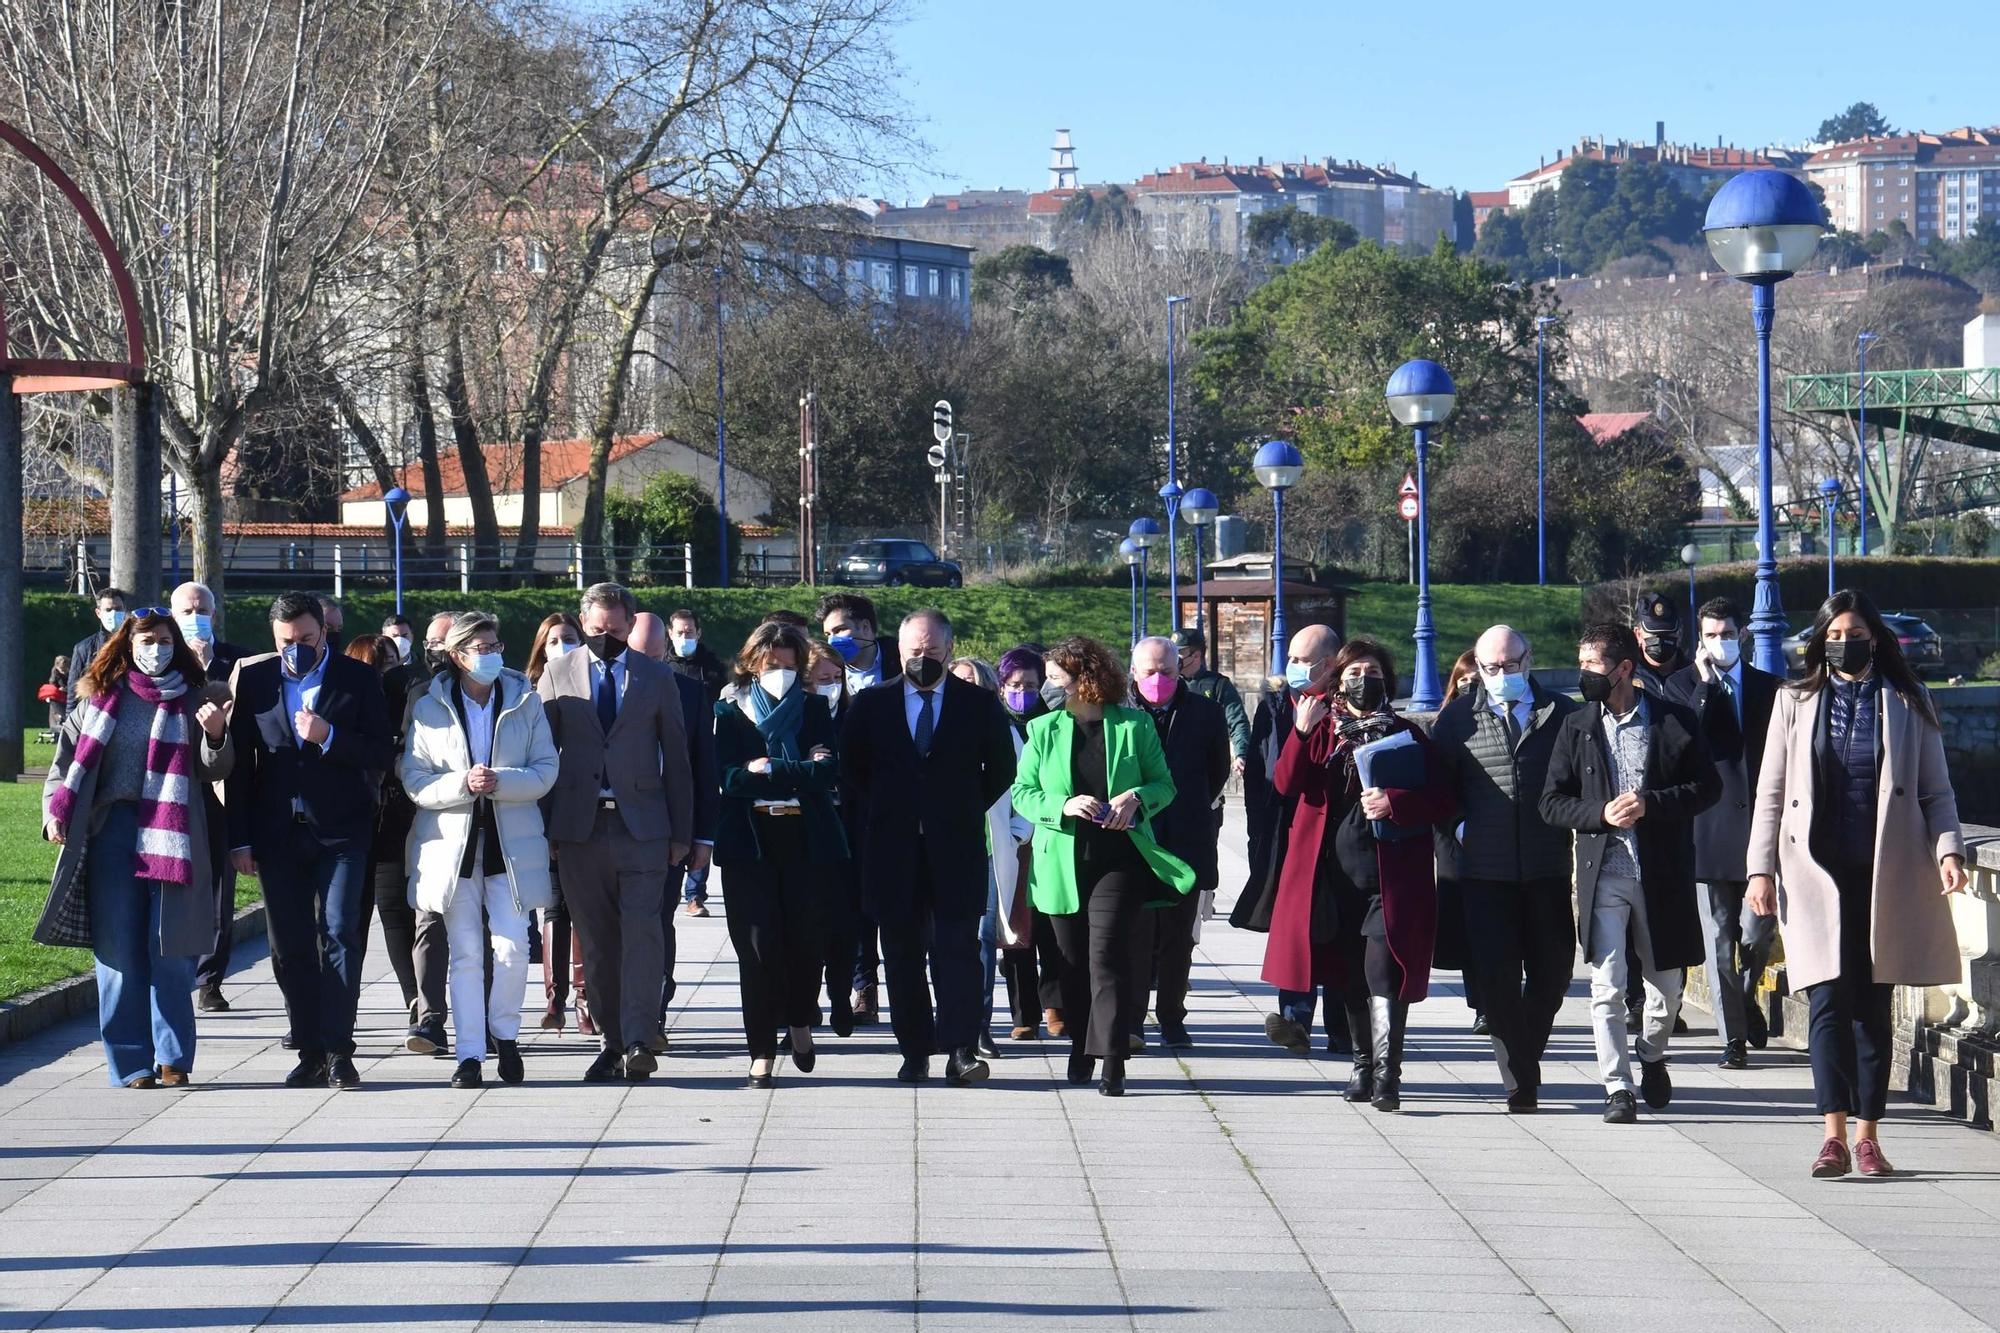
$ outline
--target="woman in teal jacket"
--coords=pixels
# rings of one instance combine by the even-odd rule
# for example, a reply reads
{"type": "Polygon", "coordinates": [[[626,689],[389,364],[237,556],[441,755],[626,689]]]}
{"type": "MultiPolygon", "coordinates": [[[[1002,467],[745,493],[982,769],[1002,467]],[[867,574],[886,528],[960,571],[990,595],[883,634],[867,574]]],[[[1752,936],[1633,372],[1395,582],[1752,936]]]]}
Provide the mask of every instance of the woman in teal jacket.
{"type": "Polygon", "coordinates": [[[1064,1013],[1072,1039],[1067,1078],[1076,1085],[1089,1082],[1096,1058],[1105,1061],[1100,1093],[1123,1095],[1128,1015],[1141,1011],[1149,982],[1148,935],[1138,914],[1191,890],[1196,879],[1191,867],[1156,844],[1149,819],[1171,803],[1175,791],[1152,719],[1141,711],[1122,705],[1128,691],[1126,672],[1101,643],[1076,635],[1057,644],[1046,658],[1046,681],[1064,691],[1064,709],[1032,721],[1012,792],[1015,810],[1035,825],[1031,895],[1034,906],[1051,920],[1063,966],[1064,1013]]]}

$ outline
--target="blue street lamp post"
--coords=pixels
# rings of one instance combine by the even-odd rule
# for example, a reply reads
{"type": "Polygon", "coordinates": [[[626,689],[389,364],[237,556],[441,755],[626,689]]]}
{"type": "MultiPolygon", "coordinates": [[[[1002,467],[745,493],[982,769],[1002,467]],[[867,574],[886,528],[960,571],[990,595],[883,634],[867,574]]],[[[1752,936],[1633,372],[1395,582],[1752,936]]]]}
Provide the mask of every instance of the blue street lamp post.
{"type": "Polygon", "coordinates": [[[1829,598],[1836,590],[1835,512],[1842,484],[1837,479],[1829,477],[1823,480],[1820,487],[1825,515],[1825,538],[1827,546],[1827,583],[1829,598]]]}
{"type": "Polygon", "coordinates": [[[1159,522],[1149,517],[1140,517],[1131,523],[1128,536],[1133,545],[1137,547],[1139,555],[1138,572],[1139,576],[1138,637],[1143,637],[1149,633],[1148,578],[1150,551],[1161,543],[1163,534],[1159,522]]]}
{"type": "Polygon", "coordinates": [[[1391,376],[1385,393],[1395,420],[1414,429],[1418,510],[1416,524],[1418,595],[1413,638],[1417,651],[1409,706],[1416,711],[1436,710],[1443,700],[1437,669],[1428,569],[1427,454],[1429,428],[1448,419],[1455,403],[1455,387],[1448,372],[1436,362],[1420,359],[1404,363],[1391,376]]]}
{"type": "MultiPolygon", "coordinates": [[[[1194,629],[1204,632],[1205,605],[1203,571],[1203,530],[1213,523],[1219,511],[1219,504],[1214,493],[1204,487],[1193,487],[1180,497],[1180,515],[1192,529],[1196,591],[1196,611],[1194,629]]],[[[1175,611],[1175,625],[1180,625],[1177,605],[1175,611]]]]}
{"type": "Polygon", "coordinates": [[[1856,555],[1865,556],[1869,553],[1867,532],[1868,510],[1868,468],[1866,422],[1867,387],[1866,383],[1867,345],[1879,337],[1874,332],[1862,331],[1857,336],[1858,375],[1857,428],[1859,496],[1858,494],[1859,518],[1856,555]]]}
{"type": "Polygon", "coordinates": [[[1688,624],[1698,637],[1696,566],[1698,565],[1700,550],[1694,543],[1684,544],[1680,551],[1680,558],[1688,570],[1689,590],[1688,594],[1689,616],[1688,624]]]}
{"type": "Polygon", "coordinates": [[[1538,583],[1545,586],[1547,582],[1545,484],[1546,472],[1545,449],[1545,372],[1544,331],[1546,326],[1557,321],[1556,316],[1539,316],[1536,320],[1537,366],[1537,523],[1538,583]]]}
{"type": "Polygon", "coordinates": [[[1772,474],[1770,347],[1776,284],[1806,265],[1816,249],[1825,226],[1821,206],[1804,183],[1775,169],[1743,172],[1727,181],[1710,200],[1703,229],[1710,252],[1725,272],[1752,285],[1752,310],[1757,346],[1758,428],[1758,554],[1752,615],[1753,665],[1781,677],[1787,672],[1782,641],[1786,626],[1777,581],[1772,474]]]}
{"type": "Polygon", "coordinates": [[[384,494],[384,501],[394,528],[395,600],[396,614],[401,615],[403,611],[403,565],[402,546],[403,530],[408,506],[412,497],[404,487],[396,486],[384,494]]]}
{"type": "Polygon", "coordinates": [[[716,404],[717,456],[717,485],[716,489],[720,546],[719,565],[719,587],[728,588],[731,556],[726,486],[726,449],[723,267],[717,264],[713,270],[715,289],[716,404]]]}
{"type": "Polygon", "coordinates": [[[1144,552],[1135,542],[1128,538],[1121,542],[1118,551],[1127,563],[1130,583],[1131,644],[1136,645],[1140,637],[1140,615],[1139,566],[1144,552]]]}
{"type": "Polygon", "coordinates": [[[1272,492],[1274,505],[1272,576],[1273,582],[1273,603],[1271,638],[1271,675],[1282,675],[1287,654],[1287,639],[1284,606],[1284,566],[1282,550],[1283,501],[1284,491],[1295,483],[1303,470],[1303,458],[1295,447],[1284,440],[1270,440],[1261,446],[1253,459],[1253,471],[1259,483],[1272,492]]]}
{"type": "Polygon", "coordinates": [[[1175,432],[1175,326],[1176,307],[1190,298],[1184,296],[1168,296],[1167,301],[1167,482],[1159,492],[1167,518],[1166,545],[1168,563],[1171,622],[1178,626],[1178,555],[1177,524],[1183,495],[1177,479],[1177,440],[1175,432]]]}

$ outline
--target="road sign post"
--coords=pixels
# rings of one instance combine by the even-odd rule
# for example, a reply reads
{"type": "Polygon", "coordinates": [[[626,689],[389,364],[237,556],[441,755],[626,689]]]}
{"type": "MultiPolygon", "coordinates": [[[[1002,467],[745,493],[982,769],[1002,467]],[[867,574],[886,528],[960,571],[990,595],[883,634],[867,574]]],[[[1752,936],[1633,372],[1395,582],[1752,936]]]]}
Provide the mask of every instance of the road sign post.
{"type": "Polygon", "coordinates": [[[1399,514],[1406,523],[1406,533],[1408,549],[1408,582],[1415,584],[1415,522],[1419,514],[1418,492],[1414,476],[1408,473],[1399,489],[1399,514]]]}

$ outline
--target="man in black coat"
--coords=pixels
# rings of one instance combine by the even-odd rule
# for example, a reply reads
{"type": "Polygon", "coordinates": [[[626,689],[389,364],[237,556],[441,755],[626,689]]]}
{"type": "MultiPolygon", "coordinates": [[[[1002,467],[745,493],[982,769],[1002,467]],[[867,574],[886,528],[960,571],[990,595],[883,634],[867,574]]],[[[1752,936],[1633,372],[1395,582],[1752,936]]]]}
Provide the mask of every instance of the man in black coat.
{"type": "Polygon", "coordinates": [[[1684,706],[1635,687],[1640,650],[1629,628],[1605,624],[1586,631],[1578,646],[1579,684],[1585,703],[1564,721],[1550,760],[1539,810],[1548,823],[1577,831],[1576,870],[1579,939],[1591,968],[1593,1032],[1599,1067],[1607,1091],[1606,1122],[1631,1124],[1636,1118],[1624,992],[1629,967],[1641,970],[1646,993],[1643,1029],[1637,1043],[1642,1069],[1641,1092],[1654,1110],[1669,1104],[1672,1088],[1666,1065],[1667,1047],[1681,995],[1681,969],[1701,962],[1704,951],[1694,896],[1693,818],[1717,800],[1721,787],[1695,715],[1684,706]]]}
{"type": "MultiPolygon", "coordinates": [[[[1217,811],[1232,765],[1230,731],[1223,705],[1199,693],[1179,676],[1180,659],[1174,640],[1151,636],[1135,645],[1131,658],[1134,705],[1148,712],[1156,724],[1175,791],[1174,800],[1151,820],[1155,842],[1191,866],[1196,875],[1194,891],[1176,897],[1171,905],[1145,913],[1142,924],[1152,931],[1156,995],[1154,1006],[1162,1043],[1171,1049],[1193,1046],[1185,1025],[1192,957],[1199,923],[1210,911],[1219,877],[1217,811]]],[[[1139,1014],[1129,1028],[1136,1033],[1144,1016],[1139,1014]]]]}
{"type": "Polygon", "coordinates": [[[77,698],[77,688],[95,657],[111,634],[119,627],[129,610],[129,595],[117,587],[104,587],[93,601],[93,610],[98,622],[98,628],[75,643],[70,651],[67,684],[70,706],[74,708],[77,698]]]}
{"type": "Polygon", "coordinates": [[[941,1049],[948,1053],[947,1078],[956,1085],[984,1080],[991,1071],[975,1047],[984,1006],[978,933],[987,897],[986,810],[1012,786],[1016,764],[1012,735],[998,696],[947,673],[954,632],[942,611],[922,610],[904,618],[897,637],[903,673],[854,697],[842,727],[841,762],[848,789],[862,802],[860,855],[864,906],[881,930],[893,1029],[904,1061],[897,1077],[912,1084],[928,1077],[929,1057],[941,1049]]]}
{"type": "Polygon", "coordinates": [[[1545,821],[1539,808],[1549,766],[1564,721],[1577,708],[1573,701],[1534,682],[1531,644],[1513,628],[1497,624],[1482,634],[1474,646],[1478,685],[1443,707],[1430,734],[1450,784],[1459,814],[1461,901],[1468,977],[1482,1001],[1511,1113],[1537,1112],[1542,1059],[1573,971],[1577,931],[1571,908],[1572,831],[1545,821]]]}
{"type": "MultiPolygon", "coordinates": [[[[212,784],[204,788],[208,829],[212,843],[210,863],[215,879],[213,887],[217,913],[217,928],[211,951],[199,960],[196,973],[197,1007],[204,1012],[227,1012],[231,1007],[220,986],[232,959],[236,876],[228,855],[226,816],[212,784]]],[[[208,680],[227,683],[237,662],[247,655],[247,650],[220,639],[217,624],[219,605],[211,589],[200,582],[183,582],[171,592],[168,603],[180,633],[201,662],[208,680]]]]}
{"type": "Polygon", "coordinates": [[[1691,663],[1683,642],[1683,633],[1677,601],[1656,590],[1640,592],[1632,611],[1632,628],[1640,649],[1636,678],[1640,687],[1656,695],[1667,695],[1666,681],[1691,663]]]}
{"type": "Polygon", "coordinates": [[[308,593],[290,592],[274,600],[269,617],[277,654],[243,663],[237,671],[231,726],[237,761],[225,785],[232,863],[238,874],[262,874],[274,966],[300,1059],[285,1085],[357,1087],[353,1035],[365,931],[366,875],[381,780],[393,757],[395,729],[378,673],[367,663],[332,652],[326,641],[319,601],[308,593]]]}
{"type": "Polygon", "coordinates": [[[1697,613],[1699,636],[1694,664],[1675,674],[1668,682],[1669,694],[1696,713],[1721,782],[1721,799],[1698,816],[1695,825],[1695,870],[1700,886],[1709,983],[1725,1068],[1747,1069],[1749,1044],[1762,1048],[1768,1040],[1768,1024],[1757,1002],[1756,992],[1776,936],[1776,916],[1760,916],[1746,906],[1746,852],[1754,797],[1773,703],[1783,681],[1742,661],[1740,608],[1726,598],[1706,602],[1697,613]]]}

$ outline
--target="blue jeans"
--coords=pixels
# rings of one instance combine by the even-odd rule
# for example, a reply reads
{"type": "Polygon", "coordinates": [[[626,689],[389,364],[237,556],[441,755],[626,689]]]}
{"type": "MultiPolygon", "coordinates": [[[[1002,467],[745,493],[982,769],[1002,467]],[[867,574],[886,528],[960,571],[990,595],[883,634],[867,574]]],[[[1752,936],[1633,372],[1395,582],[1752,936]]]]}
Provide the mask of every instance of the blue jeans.
{"type": "Polygon", "coordinates": [[[980,922],[978,937],[983,980],[981,1034],[990,1037],[997,973],[997,943],[998,909],[997,881],[989,857],[988,872],[988,889],[985,910],[980,922]]]}
{"type": "Polygon", "coordinates": [[[688,903],[706,904],[708,896],[708,880],[712,865],[703,867],[700,871],[687,873],[682,887],[681,900],[688,903]]]}
{"type": "Polygon", "coordinates": [[[168,1064],[183,1072],[191,1069],[196,1047],[195,1015],[192,995],[197,958],[164,956],[160,953],[162,893],[209,893],[210,887],[168,886],[134,877],[138,830],[136,802],[119,802],[111,807],[101,828],[91,835],[86,877],[98,994],[100,1030],[111,1084],[119,1087],[168,1064]]]}

